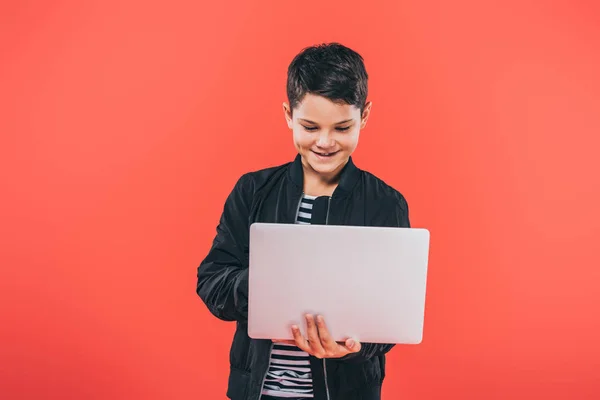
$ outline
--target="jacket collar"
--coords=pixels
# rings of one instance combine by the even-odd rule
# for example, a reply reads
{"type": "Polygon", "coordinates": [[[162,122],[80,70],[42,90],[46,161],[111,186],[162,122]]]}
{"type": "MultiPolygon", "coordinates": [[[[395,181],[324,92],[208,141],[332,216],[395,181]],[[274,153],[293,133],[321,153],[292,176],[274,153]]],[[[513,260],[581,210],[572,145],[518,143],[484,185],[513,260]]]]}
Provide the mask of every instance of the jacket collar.
{"type": "MultiPolygon", "coordinates": [[[[337,187],[334,192],[333,196],[337,197],[347,195],[353,188],[360,178],[360,169],[355,166],[351,156],[341,172],[340,180],[337,187]]],[[[303,169],[301,157],[299,153],[289,167],[289,174],[292,181],[295,184],[301,189],[303,188],[303,169]]]]}

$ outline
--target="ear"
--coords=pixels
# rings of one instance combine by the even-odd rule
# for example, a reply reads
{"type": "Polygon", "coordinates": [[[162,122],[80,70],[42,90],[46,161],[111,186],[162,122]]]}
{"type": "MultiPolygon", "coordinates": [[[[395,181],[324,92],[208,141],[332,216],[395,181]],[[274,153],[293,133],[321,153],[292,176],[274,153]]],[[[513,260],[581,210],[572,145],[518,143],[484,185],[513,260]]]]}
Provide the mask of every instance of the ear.
{"type": "Polygon", "coordinates": [[[284,102],[283,104],[284,116],[285,118],[289,129],[293,129],[293,125],[292,112],[291,108],[287,102],[284,102]]]}
{"type": "Polygon", "coordinates": [[[364,129],[367,123],[368,119],[369,118],[372,106],[372,101],[371,103],[370,101],[366,103],[361,117],[361,129],[364,129]]]}

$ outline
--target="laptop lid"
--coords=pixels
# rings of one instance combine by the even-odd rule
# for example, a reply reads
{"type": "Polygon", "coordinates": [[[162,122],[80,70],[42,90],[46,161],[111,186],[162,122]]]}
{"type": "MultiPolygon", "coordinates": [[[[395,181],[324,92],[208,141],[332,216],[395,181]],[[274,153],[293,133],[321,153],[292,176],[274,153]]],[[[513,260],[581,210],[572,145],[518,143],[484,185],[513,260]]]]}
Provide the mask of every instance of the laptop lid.
{"type": "Polygon", "coordinates": [[[334,340],[341,341],[351,337],[362,342],[400,344],[418,344],[422,341],[430,233],[427,229],[407,228],[253,223],[250,228],[248,334],[254,339],[292,339],[291,324],[299,325],[303,335],[307,335],[303,316],[307,313],[323,316],[334,340]]]}

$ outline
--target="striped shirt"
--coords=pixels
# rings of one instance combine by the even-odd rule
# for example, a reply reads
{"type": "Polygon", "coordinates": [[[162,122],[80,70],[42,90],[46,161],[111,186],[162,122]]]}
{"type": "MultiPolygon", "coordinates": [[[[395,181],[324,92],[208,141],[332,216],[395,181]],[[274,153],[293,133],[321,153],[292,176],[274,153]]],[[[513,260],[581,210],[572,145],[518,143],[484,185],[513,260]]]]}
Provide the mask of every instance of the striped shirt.
{"type": "MultiPolygon", "coordinates": [[[[310,367],[309,355],[295,346],[281,343],[275,343],[272,350],[269,368],[263,386],[261,400],[289,399],[297,399],[314,398],[313,394],[312,375],[310,367]]],[[[316,197],[312,196],[304,195],[301,201],[296,223],[301,224],[310,224],[311,220],[313,204],[316,197]]]]}

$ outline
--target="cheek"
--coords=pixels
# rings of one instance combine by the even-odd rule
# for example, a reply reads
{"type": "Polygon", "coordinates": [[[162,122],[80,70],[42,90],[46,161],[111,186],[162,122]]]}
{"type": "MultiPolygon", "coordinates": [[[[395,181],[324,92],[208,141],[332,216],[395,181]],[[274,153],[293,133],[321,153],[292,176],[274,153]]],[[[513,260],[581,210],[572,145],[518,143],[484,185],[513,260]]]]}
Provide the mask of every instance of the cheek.
{"type": "Polygon", "coordinates": [[[359,137],[358,131],[357,133],[343,137],[344,138],[339,141],[340,145],[344,147],[344,148],[349,151],[353,151],[357,146],[359,137]]]}
{"type": "Polygon", "coordinates": [[[312,144],[312,140],[311,136],[306,134],[306,132],[301,131],[297,129],[294,129],[293,132],[294,143],[295,143],[297,147],[305,148],[309,148],[312,144]]]}

